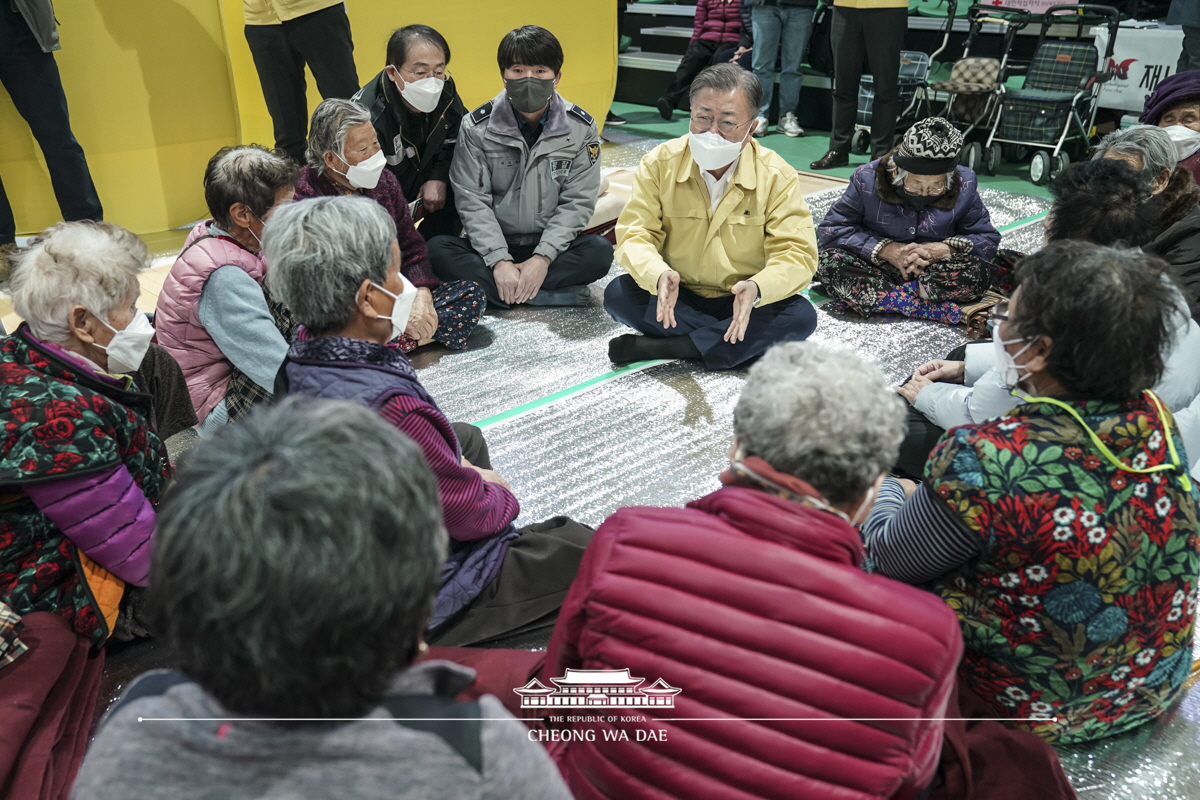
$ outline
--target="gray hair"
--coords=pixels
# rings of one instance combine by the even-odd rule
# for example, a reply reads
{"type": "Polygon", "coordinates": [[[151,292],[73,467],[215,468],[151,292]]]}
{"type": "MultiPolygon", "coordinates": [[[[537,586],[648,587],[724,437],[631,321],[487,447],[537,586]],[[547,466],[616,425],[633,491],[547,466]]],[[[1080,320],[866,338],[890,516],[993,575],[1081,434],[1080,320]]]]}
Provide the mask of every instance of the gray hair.
{"type": "Polygon", "coordinates": [[[236,425],[225,426],[190,452],[174,489],[160,506],[148,601],[156,628],[171,645],[184,672],[230,710],[239,714],[288,717],[347,717],[363,715],[379,702],[396,671],[412,662],[431,610],[447,545],[436,481],[419,447],[372,411],[357,404],[296,396],[257,411],[236,425]]]}
{"type": "Polygon", "coordinates": [[[807,342],[786,342],[773,347],[751,368],[735,410],[735,431],[745,455],[761,457],[776,469],[806,481],[832,503],[856,501],[896,460],[905,431],[905,411],[879,369],[848,349],[807,342]]]}
{"type": "Polygon", "coordinates": [[[270,150],[260,145],[251,144],[221,148],[208,162],[204,178],[205,198],[210,214],[217,225],[228,231],[235,227],[229,211],[234,204],[242,203],[261,221],[274,206],[280,191],[294,188],[299,178],[298,168],[282,150],[270,150]]]}
{"type": "Polygon", "coordinates": [[[353,319],[355,299],[364,279],[384,284],[391,257],[391,245],[397,237],[394,221],[376,201],[360,196],[308,198],[277,209],[267,221],[262,237],[263,252],[269,267],[265,281],[271,294],[290,308],[296,320],[318,336],[343,329],[353,319]]]}
{"type": "Polygon", "coordinates": [[[762,103],[763,93],[762,86],[752,72],[747,71],[732,63],[723,63],[707,67],[698,74],[691,84],[689,92],[689,101],[693,102],[702,89],[711,89],[720,94],[726,94],[740,90],[743,94],[750,108],[752,116],[756,116],[762,103]]]}
{"type": "Polygon", "coordinates": [[[314,111],[310,123],[306,154],[306,162],[320,173],[325,169],[324,154],[331,151],[340,157],[344,157],[344,146],[349,130],[371,121],[371,116],[367,110],[353,101],[337,98],[330,98],[320,103],[314,111]]]}
{"type": "Polygon", "coordinates": [[[70,337],[70,308],[80,305],[107,322],[109,313],[128,301],[128,296],[139,290],[138,273],[149,266],[149,252],[145,244],[133,233],[112,223],[102,222],[61,222],[46,230],[17,261],[9,286],[14,309],[29,325],[35,336],[56,344],[64,344],[70,337]]]}
{"type": "Polygon", "coordinates": [[[1092,158],[1096,160],[1103,158],[1107,155],[1139,158],[1142,164],[1140,176],[1147,184],[1151,183],[1165,170],[1172,172],[1176,166],[1178,160],[1176,148],[1170,136],[1164,129],[1155,126],[1139,124],[1125,129],[1118,129],[1104,137],[1094,148],[1092,158]]]}

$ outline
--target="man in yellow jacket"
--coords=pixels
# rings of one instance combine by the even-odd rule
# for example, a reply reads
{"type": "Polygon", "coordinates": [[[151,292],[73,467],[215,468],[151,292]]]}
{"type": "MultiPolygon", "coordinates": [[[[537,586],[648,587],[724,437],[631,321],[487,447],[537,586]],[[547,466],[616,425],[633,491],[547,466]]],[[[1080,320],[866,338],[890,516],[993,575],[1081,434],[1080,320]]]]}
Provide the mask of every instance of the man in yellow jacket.
{"type": "Polygon", "coordinates": [[[283,150],[299,165],[304,165],[309,113],[306,91],[305,64],[311,71],[323,99],[338,98],[349,99],[359,90],[350,25],[343,0],[243,0],[246,39],[254,61],[267,107],[273,123],[276,148],[283,150]]]}
{"type": "Polygon", "coordinates": [[[618,220],[616,261],[628,272],[610,283],[605,292],[605,308],[613,318],[640,332],[616,337],[609,344],[610,358],[617,364],[656,358],[701,358],[709,369],[730,369],[762,354],[775,342],[806,339],[816,328],[815,309],[799,292],[808,285],[816,268],[817,246],[810,213],[800,192],[795,171],[778,155],[752,139],[762,88],[753,74],[725,62],[705,69],[691,84],[691,133],[660,145],[644,157],[637,170],[631,199],[618,220]]]}
{"type": "Polygon", "coordinates": [[[826,169],[848,165],[857,112],[858,93],[861,75],[872,74],[874,96],[871,112],[871,148],[873,160],[881,157],[894,147],[897,118],[902,110],[899,106],[899,82],[900,54],[907,29],[908,0],[834,0],[831,35],[834,63],[832,127],[828,152],[809,166],[813,169],[826,169]]]}

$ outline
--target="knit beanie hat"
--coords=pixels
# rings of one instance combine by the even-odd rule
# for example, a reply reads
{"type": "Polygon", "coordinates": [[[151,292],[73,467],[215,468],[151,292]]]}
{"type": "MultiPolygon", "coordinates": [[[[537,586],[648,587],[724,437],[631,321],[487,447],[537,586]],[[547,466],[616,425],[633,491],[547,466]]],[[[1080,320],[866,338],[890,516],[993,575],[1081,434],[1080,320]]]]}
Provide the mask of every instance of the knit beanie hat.
{"type": "Polygon", "coordinates": [[[1200,71],[1183,71],[1169,76],[1160,81],[1154,91],[1145,97],[1144,108],[1138,122],[1157,125],[1161,116],[1174,106],[1187,100],[1200,101],[1200,71]]]}
{"type": "Polygon", "coordinates": [[[964,140],[963,134],[944,119],[937,116],[920,120],[909,128],[892,160],[899,167],[911,173],[921,175],[934,175],[945,174],[955,169],[964,140]]]}

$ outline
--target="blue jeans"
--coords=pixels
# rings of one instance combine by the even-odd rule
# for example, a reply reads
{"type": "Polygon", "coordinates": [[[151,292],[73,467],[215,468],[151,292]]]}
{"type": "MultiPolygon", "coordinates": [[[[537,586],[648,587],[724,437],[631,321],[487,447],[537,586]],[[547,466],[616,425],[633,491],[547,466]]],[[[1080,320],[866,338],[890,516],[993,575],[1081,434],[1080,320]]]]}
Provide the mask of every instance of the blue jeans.
{"type": "Polygon", "coordinates": [[[759,114],[766,117],[772,100],[774,88],[774,69],[782,38],[782,57],[780,63],[780,118],[787,113],[794,113],[798,105],[803,76],[801,67],[810,37],[815,8],[791,6],[753,6],[752,11],[753,33],[753,70],[763,89],[763,102],[759,114]]]}

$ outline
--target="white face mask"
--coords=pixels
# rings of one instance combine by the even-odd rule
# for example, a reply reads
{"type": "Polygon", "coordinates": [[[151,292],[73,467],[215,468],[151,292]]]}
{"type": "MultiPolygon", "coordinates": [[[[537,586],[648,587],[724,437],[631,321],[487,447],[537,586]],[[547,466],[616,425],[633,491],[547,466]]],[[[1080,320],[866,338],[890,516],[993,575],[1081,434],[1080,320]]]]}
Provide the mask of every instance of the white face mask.
{"type": "Polygon", "coordinates": [[[1020,343],[1023,339],[1002,340],[1000,332],[1000,326],[996,325],[993,331],[993,344],[996,368],[1000,371],[1002,380],[1005,386],[1010,389],[1016,389],[1019,385],[1030,373],[1026,370],[1022,373],[1023,367],[1015,362],[1015,357],[1023,354],[1032,346],[1033,342],[1027,342],[1015,355],[1011,354],[1006,350],[1005,345],[1020,343]]]}
{"type": "Polygon", "coordinates": [[[399,88],[400,93],[405,101],[412,105],[416,110],[422,113],[429,113],[436,108],[441,97],[445,83],[442,79],[432,76],[420,80],[412,81],[405,81],[403,88],[399,88]]]}
{"type": "MultiPolygon", "coordinates": [[[[357,164],[349,166],[346,172],[342,173],[353,187],[361,189],[373,189],[377,186],[382,172],[386,164],[386,157],[381,149],[372,156],[357,164]]],[[[344,156],[339,156],[344,163],[348,163],[344,156]]]]}
{"type": "Polygon", "coordinates": [[[111,373],[121,374],[135,372],[139,367],[148,349],[155,330],[144,313],[139,310],[124,330],[117,330],[101,315],[93,315],[115,333],[108,345],[94,344],[107,353],[108,361],[107,370],[111,373]]]}
{"type": "Polygon", "coordinates": [[[1200,147],[1200,132],[1181,125],[1172,125],[1163,129],[1171,138],[1177,150],[1177,160],[1181,161],[1195,153],[1200,147]]]}
{"type": "Polygon", "coordinates": [[[711,131],[698,134],[689,132],[689,147],[693,159],[702,170],[709,171],[720,169],[729,165],[738,157],[746,137],[737,142],[732,142],[711,131]]]}
{"type": "Polygon", "coordinates": [[[394,294],[379,284],[373,283],[376,288],[394,299],[394,304],[390,316],[393,334],[392,338],[396,338],[402,335],[406,328],[416,296],[417,288],[401,273],[400,278],[403,285],[403,293],[399,295],[394,294]]]}

